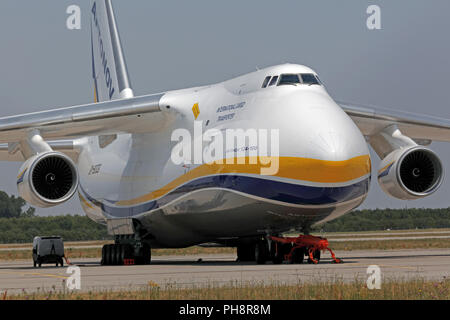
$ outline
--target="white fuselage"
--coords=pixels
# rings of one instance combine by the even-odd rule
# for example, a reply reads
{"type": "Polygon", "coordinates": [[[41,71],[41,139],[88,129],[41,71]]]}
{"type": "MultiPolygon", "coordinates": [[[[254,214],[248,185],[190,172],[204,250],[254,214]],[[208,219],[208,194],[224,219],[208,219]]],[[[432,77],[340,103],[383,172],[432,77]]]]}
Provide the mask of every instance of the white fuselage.
{"type": "MultiPolygon", "coordinates": [[[[98,222],[104,222],[108,219],[131,217],[138,219],[155,240],[153,245],[163,247],[179,247],[209,241],[271,233],[278,233],[294,228],[305,229],[313,224],[334,219],[358,206],[366,197],[370,181],[371,164],[367,144],[359,129],[349,117],[333,100],[322,85],[291,85],[260,87],[266,76],[288,73],[316,73],[307,67],[288,64],[265,69],[214,85],[167,92],[160,99],[160,108],[170,107],[171,121],[157,133],[117,135],[117,139],[101,149],[98,137],[86,138],[77,142],[82,146],[78,162],[80,178],[79,194],[82,205],[88,216],[98,222]],[[277,129],[279,133],[279,169],[275,175],[263,175],[257,170],[260,164],[199,164],[183,165],[174,163],[170,155],[177,141],[171,141],[171,135],[177,128],[187,129],[194,136],[194,121],[201,121],[202,130],[215,129],[223,131],[227,129],[277,129]],[[196,120],[192,109],[197,103],[199,112],[196,120]]],[[[231,158],[226,152],[224,158],[231,158]]]]}

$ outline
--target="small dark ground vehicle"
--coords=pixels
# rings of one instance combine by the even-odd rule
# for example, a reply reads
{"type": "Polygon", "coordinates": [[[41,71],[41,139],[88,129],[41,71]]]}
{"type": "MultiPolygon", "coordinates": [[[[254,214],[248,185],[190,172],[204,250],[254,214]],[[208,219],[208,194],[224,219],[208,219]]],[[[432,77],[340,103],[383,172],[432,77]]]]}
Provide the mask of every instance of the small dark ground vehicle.
{"type": "Polygon", "coordinates": [[[64,265],[64,244],[62,238],[58,236],[52,236],[42,237],[36,236],[33,240],[33,249],[32,251],[34,268],[38,265],[40,268],[42,264],[46,264],[55,263],[57,267],[59,263],[61,267],[64,265]]]}

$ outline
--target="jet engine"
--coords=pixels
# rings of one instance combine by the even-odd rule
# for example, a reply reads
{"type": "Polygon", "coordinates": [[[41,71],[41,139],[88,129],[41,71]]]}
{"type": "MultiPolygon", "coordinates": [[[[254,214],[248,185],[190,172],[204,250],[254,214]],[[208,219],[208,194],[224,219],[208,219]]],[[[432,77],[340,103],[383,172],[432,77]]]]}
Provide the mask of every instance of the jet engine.
{"type": "Polygon", "coordinates": [[[19,195],[32,205],[45,208],[60,204],[70,199],[76,191],[78,186],[78,173],[75,164],[69,157],[62,153],[50,151],[36,155],[28,159],[22,166],[19,172],[17,183],[19,195]]]}
{"type": "Polygon", "coordinates": [[[425,197],[436,191],[441,185],[443,178],[443,168],[440,160],[436,154],[429,149],[422,146],[409,147],[395,150],[385,157],[381,163],[378,173],[378,182],[383,191],[392,197],[404,200],[410,200],[425,197]]]}

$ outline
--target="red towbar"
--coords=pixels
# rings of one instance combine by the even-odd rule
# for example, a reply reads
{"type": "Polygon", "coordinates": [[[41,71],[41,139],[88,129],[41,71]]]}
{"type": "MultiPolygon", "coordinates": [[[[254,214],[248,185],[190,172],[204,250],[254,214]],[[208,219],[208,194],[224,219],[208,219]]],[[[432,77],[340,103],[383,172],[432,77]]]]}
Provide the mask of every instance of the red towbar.
{"type": "Polygon", "coordinates": [[[314,264],[318,264],[318,260],[313,257],[315,251],[318,250],[320,251],[327,250],[331,253],[332,258],[335,263],[340,263],[344,262],[340,259],[336,258],[334,252],[328,247],[329,243],[327,239],[320,237],[308,235],[300,235],[297,237],[281,237],[269,236],[269,239],[276,242],[287,244],[289,243],[292,244],[292,248],[289,253],[285,255],[285,260],[291,261],[293,254],[295,250],[300,248],[304,248],[308,250],[308,254],[310,259],[314,264]]]}

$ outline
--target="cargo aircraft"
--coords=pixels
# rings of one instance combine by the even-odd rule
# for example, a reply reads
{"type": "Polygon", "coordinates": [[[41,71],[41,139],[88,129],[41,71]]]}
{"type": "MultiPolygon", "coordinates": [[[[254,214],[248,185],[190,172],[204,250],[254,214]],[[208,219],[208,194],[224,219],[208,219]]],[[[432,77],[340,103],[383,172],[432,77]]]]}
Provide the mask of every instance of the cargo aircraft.
{"type": "MultiPolygon", "coordinates": [[[[262,69],[222,82],[204,86],[140,96],[134,96],[128,74],[111,0],[95,0],[90,8],[92,71],[95,103],[61,108],[0,118],[0,161],[24,161],[17,175],[18,193],[32,206],[51,207],[65,202],[77,193],[85,213],[94,221],[106,225],[115,242],[102,248],[102,265],[122,264],[129,258],[139,265],[151,262],[151,248],[176,248],[208,243],[237,247],[238,260],[280,263],[290,247],[275,245],[272,237],[280,237],[286,231],[295,230],[307,235],[311,227],[342,216],[360,205],[367,196],[372,175],[368,143],[382,160],[376,175],[380,186],[387,194],[398,199],[412,200],[428,196],[440,187],[444,174],[441,160],[428,146],[433,141],[450,141],[450,119],[340,103],[331,98],[316,72],[307,66],[292,64],[283,64],[262,69]],[[212,163],[174,162],[172,157],[175,146],[192,141],[173,141],[172,134],[177,128],[187,130],[195,141],[195,128],[199,123],[202,130],[213,129],[220,133],[230,129],[253,129],[278,130],[277,155],[271,158],[277,162],[277,170],[269,174],[262,174],[262,169],[268,165],[259,161],[251,163],[250,151],[253,146],[245,138],[243,163],[216,162],[212,163]]],[[[302,262],[308,247],[298,247],[295,262],[302,262]]],[[[223,155],[228,159],[238,158],[237,147],[223,155]]]]}

